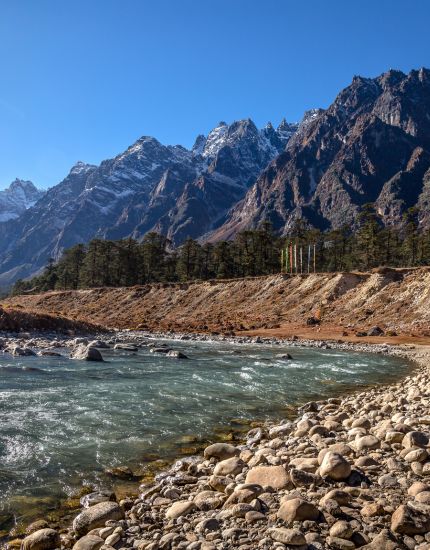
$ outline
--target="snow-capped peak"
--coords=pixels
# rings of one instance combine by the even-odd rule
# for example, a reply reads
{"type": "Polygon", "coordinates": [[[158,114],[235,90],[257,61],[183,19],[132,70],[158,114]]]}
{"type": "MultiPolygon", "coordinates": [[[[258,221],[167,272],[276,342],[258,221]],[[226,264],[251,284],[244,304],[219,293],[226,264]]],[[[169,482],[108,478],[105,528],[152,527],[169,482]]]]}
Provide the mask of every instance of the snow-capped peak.
{"type": "Polygon", "coordinates": [[[15,219],[27,209],[33,206],[43,195],[44,191],[37,189],[35,185],[30,181],[16,178],[6,189],[0,192],[0,223],[11,219],[15,219]]]}
{"type": "Polygon", "coordinates": [[[216,155],[216,154],[225,143],[225,137],[227,133],[228,129],[227,124],[222,120],[208,135],[206,141],[202,154],[203,157],[212,157],[216,155]]]}

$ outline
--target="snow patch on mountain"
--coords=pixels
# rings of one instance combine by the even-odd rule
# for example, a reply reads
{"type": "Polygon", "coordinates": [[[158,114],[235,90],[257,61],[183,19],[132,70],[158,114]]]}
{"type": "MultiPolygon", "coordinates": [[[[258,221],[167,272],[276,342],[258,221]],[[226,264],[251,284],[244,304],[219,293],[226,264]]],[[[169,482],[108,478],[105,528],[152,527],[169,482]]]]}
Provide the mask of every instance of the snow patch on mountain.
{"type": "Polygon", "coordinates": [[[25,210],[34,206],[39,199],[43,196],[45,192],[36,188],[34,184],[30,181],[21,180],[17,178],[11,183],[9,187],[2,191],[0,191],[0,222],[4,222],[10,220],[18,218],[25,210]]]}

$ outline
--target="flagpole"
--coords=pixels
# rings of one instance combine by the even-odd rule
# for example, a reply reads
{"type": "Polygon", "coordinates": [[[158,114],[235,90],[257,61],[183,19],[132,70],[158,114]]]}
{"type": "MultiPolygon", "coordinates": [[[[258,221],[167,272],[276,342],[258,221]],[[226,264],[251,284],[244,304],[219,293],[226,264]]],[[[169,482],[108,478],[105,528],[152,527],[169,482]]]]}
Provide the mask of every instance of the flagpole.
{"type": "Polygon", "coordinates": [[[291,241],[289,246],[290,248],[290,273],[292,276],[293,270],[293,251],[292,244],[291,241]]]}
{"type": "Polygon", "coordinates": [[[313,249],[314,254],[313,257],[313,264],[314,274],[316,271],[316,245],[314,242],[313,249]]]}

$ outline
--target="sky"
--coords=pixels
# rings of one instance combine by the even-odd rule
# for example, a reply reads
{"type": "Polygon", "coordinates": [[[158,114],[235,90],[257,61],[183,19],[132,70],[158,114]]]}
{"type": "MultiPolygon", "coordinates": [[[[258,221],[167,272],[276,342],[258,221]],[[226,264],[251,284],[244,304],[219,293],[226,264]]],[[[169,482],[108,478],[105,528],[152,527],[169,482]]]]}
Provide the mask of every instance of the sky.
{"type": "Polygon", "coordinates": [[[392,68],[405,71],[430,65],[430,0],[237,0],[0,0],[0,190],[17,177],[31,180],[40,187],[50,187],[62,180],[78,160],[96,164],[123,151],[142,135],[152,135],[164,144],[180,144],[191,147],[197,134],[209,132],[221,119],[227,122],[250,117],[260,127],[271,121],[276,126],[284,116],[289,121],[300,120],[305,110],[316,107],[326,108],[355,75],[374,77],[392,68]]]}

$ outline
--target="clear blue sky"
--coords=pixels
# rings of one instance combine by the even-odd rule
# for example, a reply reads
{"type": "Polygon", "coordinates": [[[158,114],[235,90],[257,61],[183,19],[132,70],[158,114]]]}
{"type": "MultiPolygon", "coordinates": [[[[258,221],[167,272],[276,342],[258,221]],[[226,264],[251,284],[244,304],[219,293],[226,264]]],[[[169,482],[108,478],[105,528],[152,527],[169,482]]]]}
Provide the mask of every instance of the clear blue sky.
{"type": "Polygon", "coordinates": [[[283,116],[292,121],[300,119],[304,110],[330,104],[339,90],[350,82],[353,75],[375,76],[390,68],[398,68],[404,71],[430,65],[430,0],[248,0],[0,0],[0,160],[0,189],[16,177],[31,179],[39,186],[52,186],[63,178],[77,160],[95,163],[118,154],[142,135],[153,135],[164,143],[191,145],[197,133],[206,133],[219,121],[250,117],[260,126],[270,120],[276,125],[283,116]]]}

